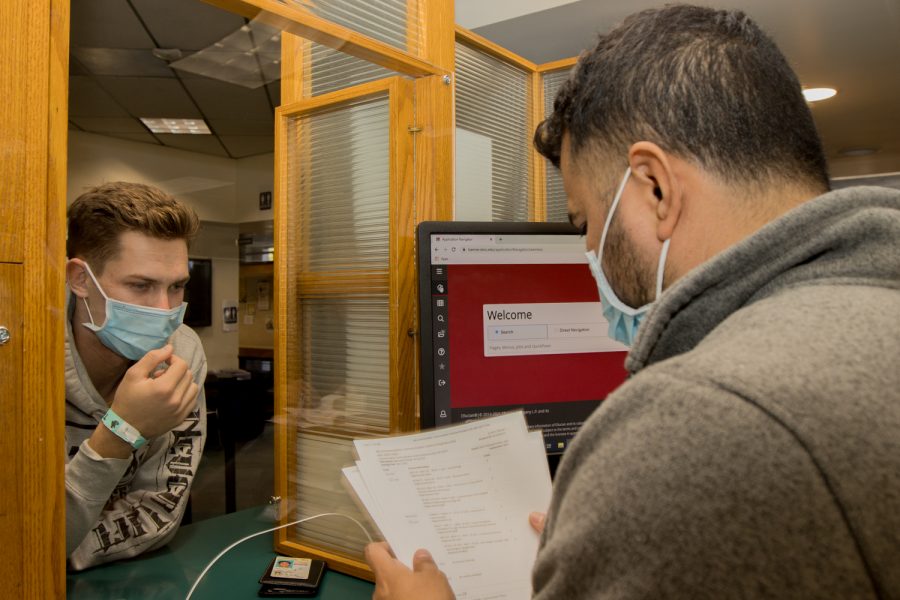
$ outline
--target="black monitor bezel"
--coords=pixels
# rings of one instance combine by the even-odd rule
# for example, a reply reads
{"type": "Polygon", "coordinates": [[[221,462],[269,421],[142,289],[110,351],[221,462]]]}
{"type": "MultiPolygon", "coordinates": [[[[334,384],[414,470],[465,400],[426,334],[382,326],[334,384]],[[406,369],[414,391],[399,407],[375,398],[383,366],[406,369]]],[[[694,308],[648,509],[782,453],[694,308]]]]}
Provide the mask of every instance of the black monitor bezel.
{"type": "Polygon", "coordinates": [[[416,254],[418,297],[419,351],[418,355],[419,399],[418,405],[421,430],[435,428],[434,380],[431,355],[433,343],[431,288],[431,235],[436,234],[488,234],[581,235],[580,230],[568,223],[528,222],[482,222],[460,221],[424,221],[418,224],[416,231],[416,254]]]}
{"type": "Polygon", "coordinates": [[[189,257],[190,278],[185,288],[185,301],[188,305],[185,315],[184,323],[192,328],[203,327],[211,327],[213,323],[213,259],[189,257]],[[202,267],[202,275],[197,267],[202,267]]]}

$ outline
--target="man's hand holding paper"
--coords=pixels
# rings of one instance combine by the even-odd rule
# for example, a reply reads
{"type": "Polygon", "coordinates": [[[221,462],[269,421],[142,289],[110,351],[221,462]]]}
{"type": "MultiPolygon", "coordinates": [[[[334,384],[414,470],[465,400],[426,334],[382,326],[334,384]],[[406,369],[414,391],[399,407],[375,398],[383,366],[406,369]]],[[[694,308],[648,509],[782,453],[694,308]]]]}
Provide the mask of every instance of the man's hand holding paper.
{"type": "MultiPolygon", "coordinates": [[[[386,561],[387,548],[369,548],[376,576],[388,574],[389,581],[419,576],[412,559],[418,548],[430,549],[437,567],[444,572],[457,598],[471,600],[485,597],[517,599],[531,595],[530,575],[540,536],[527,524],[533,509],[547,507],[550,499],[550,479],[540,432],[528,433],[522,413],[511,414],[408,436],[356,441],[358,477],[347,477],[353,487],[366,486],[357,492],[396,554],[397,563],[386,561]]],[[[382,594],[394,594],[390,587],[382,594]]]]}

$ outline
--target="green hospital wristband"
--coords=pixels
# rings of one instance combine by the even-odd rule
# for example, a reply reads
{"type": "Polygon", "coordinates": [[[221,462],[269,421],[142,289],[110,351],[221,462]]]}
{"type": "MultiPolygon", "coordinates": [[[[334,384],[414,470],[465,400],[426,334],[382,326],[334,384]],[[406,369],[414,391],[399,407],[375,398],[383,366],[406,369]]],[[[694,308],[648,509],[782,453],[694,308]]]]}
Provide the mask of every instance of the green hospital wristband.
{"type": "Polygon", "coordinates": [[[121,418],[110,408],[105,414],[102,419],[102,423],[113,433],[123,440],[130,444],[134,449],[138,449],[145,444],[147,440],[141,435],[139,431],[121,418]]]}

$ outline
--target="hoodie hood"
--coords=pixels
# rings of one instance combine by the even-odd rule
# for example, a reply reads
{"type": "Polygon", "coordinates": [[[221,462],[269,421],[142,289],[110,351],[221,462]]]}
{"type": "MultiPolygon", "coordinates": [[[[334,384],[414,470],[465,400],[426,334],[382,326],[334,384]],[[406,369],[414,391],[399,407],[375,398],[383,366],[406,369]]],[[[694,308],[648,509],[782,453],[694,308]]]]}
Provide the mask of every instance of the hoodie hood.
{"type": "Polygon", "coordinates": [[[836,281],[851,284],[900,288],[900,191],[878,187],[855,187],[829,192],[802,204],[735,245],[695,268],[665,292],[647,315],[637,339],[626,360],[626,369],[633,375],[645,367],[691,350],[731,314],[757,301],[793,287],[811,282],[836,281]]]}

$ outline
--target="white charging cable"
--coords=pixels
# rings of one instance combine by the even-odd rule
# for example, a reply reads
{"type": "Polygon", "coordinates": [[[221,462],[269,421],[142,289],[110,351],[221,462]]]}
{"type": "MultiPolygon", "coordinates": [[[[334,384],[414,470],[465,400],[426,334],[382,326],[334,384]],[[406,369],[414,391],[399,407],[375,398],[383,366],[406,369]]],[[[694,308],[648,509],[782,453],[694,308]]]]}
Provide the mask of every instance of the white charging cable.
{"type": "Polygon", "coordinates": [[[358,521],[352,517],[339,513],[321,513],[258,532],[245,537],[231,544],[219,553],[203,570],[197,578],[188,593],[185,600],[190,600],[194,592],[203,578],[216,562],[226,553],[238,545],[252,538],[287,527],[299,524],[314,519],[327,516],[336,516],[343,517],[350,520],[358,526],[365,534],[370,544],[374,541],[366,528],[358,521]]]}

